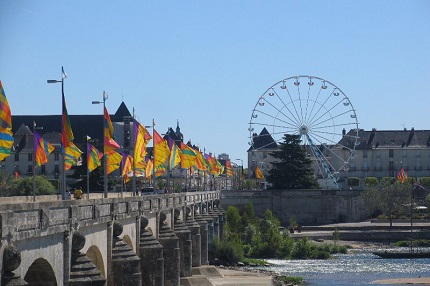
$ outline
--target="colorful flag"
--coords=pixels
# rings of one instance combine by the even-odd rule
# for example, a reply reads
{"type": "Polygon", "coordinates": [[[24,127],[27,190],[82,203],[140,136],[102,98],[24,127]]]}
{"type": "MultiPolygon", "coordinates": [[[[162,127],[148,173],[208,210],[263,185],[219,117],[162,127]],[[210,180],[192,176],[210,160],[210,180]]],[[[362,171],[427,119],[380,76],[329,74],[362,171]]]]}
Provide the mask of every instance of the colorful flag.
{"type": "Polygon", "coordinates": [[[152,177],[151,176],[153,173],[153,162],[148,158],[146,158],[145,175],[146,178],[152,177]]]}
{"type": "MultiPolygon", "coordinates": [[[[135,175],[136,177],[141,176],[146,176],[146,169],[147,163],[145,158],[143,161],[133,163],[135,164],[135,175]]],[[[151,173],[152,171],[152,165],[151,167],[151,173]]]]}
{"type": "Polygon", "coordinates": [[[146,154],[146,146],[148,142],[152,139],[152,137],[144,126],[141,125],[138,121],[134,120],[133,122],[134,140],[134,162],[139,162],[144,161],[146,154]]]}
{"type": "Polygon", "coordinates": [[[123,177],[127,176],[131,171],[132,173],[133,158],[129,155],[123,154],[122,165],[122,175],[123,177]]]}
{"type": "Polygon", "coordinates": [[[166,166],[163,164],[161,164],[159,165],[154,168],[155,170],[155,177],[158,177],[162,175],[166,172],[166,166]]]}
{"type": "Polygon", "coordinates": [[[217,168],[215,160],[212,156],[211,153],[209,154],[205,154],[205,157],[208,165],[208,169],[211,174],[215,174],[216,172],[216,168],[217,168]]]}
{"type": "Polygon", "coordinates": [[[195,150],[196,154],[196,168],[199,170],[204,171],[208,169],[207,166],[207,164],[205,159],[200,151],[195,150]]]}
{"type": "Polygon", "coordinates": [[[181,159],[181,152],[179,148],[173,140],[169,137],[168,138],[168,143],[170,150],[169,165],[170,169],[172,169],[178,165],[180,163],[181,159]]]}
{"type": "Polygon", "coordinates": [[[65,150],[64,157],[65,155],[65,170],[69,170],[72,166],[78,165],[79,160],[83,152],[72,142],[70,142],[70,144],[65,150]]]}
{"type": "Polygon", "coordinates": [[[190,168],[196,165],[196,159],[197,155],[195,151],[191,148],[182,142],[181,143],[181,168],[185,169],[190,168]]]}
{"type": "Polygon", "coordinates": [[[103,153],[99,151],[93,146],[91,144],[87,143],[87,164],[88,172],[90,172],[97,168],[97,167],[101,166],[101,160],[103,157],[103,153]]]}
{"type": "Polygon", "coordinates": [[[116,141],[115,137],[114,130],[109,114],[106,107],[104,109],[104,152],[106,153],[110,150],[114,150],[120,148],[120,147],[116,141]]]}
{"type": "Polygon", "coordinates": [[[408,177],[404,170],[404,168],[400,168],[402,169],[398,172],[396,172],[396,176],[397,180],[401,182],[401,183],[405,183],[408,177]]]}
{"type": "Polygon", "coordinates": [[[224,173],[224,166],[219,162],[220,161],[215,159],[216,165],[216,170],[215,168],[216,173],[213,175],[217,176],[223,173],[224,173]]]}
{"type": "Polygon", "coordinates": [[[256,179],[265,179],[265,178],[261,171],[258,167],[259,166],[256,166],[255,173],[256,179]]]}
{"type": "Polygon", "coordinates": [[[65,148],[66,148],[70,146],[74,138],[68,115],[64,93],[62,96],[62,144],[63,152],[65,152],[65,148]]]}
{"type": "Polygon", "coordinates": [[[38,167],[48,162],[48,156],[55,148],[55,147],[41,137],[41,135],[35,131],[34,132],[34,150],[36,167],[38,167]]]}
{"type": "Polygon", "coordinates": [[[7,157],[11,154],[14,141],[12,130],[11,112],[1,81],[0,82],[0,161],[4,160],[7,157]]]}
{"type": "Polygon", "coordinates": [[[107,154],[107,174],[109,174],[118,169],[119,169],[120,165],[122,161],[122,155],[112,150],[110,150],[107,154]]]}
{"type": "Polygon", "coordinates": [[[154,166],[158,166],[164,164],[168,158],[170,154],[170,150],[166,140],[163,139],[154,128],[153,133],[154,131],[154,135],[153,141],[154,139],[153,146],[153,162],[154,166]]]}
{"type": "Polygon", "coordinates": [[[225,169],[225,171],[226,175],[232,177],[234,175],[234,171],[231,165],[231,164],[230,160],[226,160],[225,169]]]}

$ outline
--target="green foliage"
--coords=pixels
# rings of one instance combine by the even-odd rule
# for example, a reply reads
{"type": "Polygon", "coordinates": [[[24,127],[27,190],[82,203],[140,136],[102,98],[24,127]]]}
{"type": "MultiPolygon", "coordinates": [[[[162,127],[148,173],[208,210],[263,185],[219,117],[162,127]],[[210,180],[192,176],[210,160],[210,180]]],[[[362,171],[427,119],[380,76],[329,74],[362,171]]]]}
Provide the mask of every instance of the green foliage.
{"type": "MultiPolygon", "coordinates": [[[[80,189],[85,193],[87,193],[87,160],[83,160],[82,164],[79,166],[72,166],[71,170],[73,171],[71,175],[68,175],[69,178],[73,178],[76,182],[69,187],[73,188],[80,189]]],[[[103,159],[102,161],[102,166],[98,167],[89,174],[89,184],[90,192],[93,193],[97,192],[102,193],[104,190],[104,180],[103,159]]],[[[112,190],[114,185],[117,184],[115,180],[112,176],[108,176],[108,190],[112,190]]],[[[86,158],[86,148],[84,148],[84,152],[83,157],[86,158]]]]}
{"type": "Polygon", "coordinates": [[[10,173],[5,170],[1,169],[0,172],[0,196],[8,196],[9,192],[10,194],[11,183],[13,182],[14,178],[11,173],[10,173]]]}
{"type": "Polygon", "coordinates": [[[288,276],[283,275],[278,277],[278,279],[286,285],[302,285],[303,281],[302,277],[290,276],[288,276]]]}
{"type": "Polygon", "coordinates": [[[421,177],[419,180],[419,184],[427,188],[430,188],[430,177],[421,177]]]}
{"type": "MultiPolygon", "coordinates": [[[[412,243],[412,246],[417,247],[430,247],[430,240],[428,239],[421,239],[417,240],[413,240],[412,243]]],[[[395,246],[402,247],[406,247],[410,246],[410,242],[412,241],[407,240],[402,240],[404,241],[398,241],[394,243],[395,246]]]]}
{"type": "Polygon", "coordinates": [[[243,247],[240,241],[236,240],[226,240],[220,241],[215,238],[209,246],[208,252],[210,260],[214,260],[217,259],[225,263],[234,264],[244,259],[244,252],[243,247]]]}
{"type": "Polygon", "coordinates": [[[375,186],[366,186],[365,190],[361,194],[361,196],[364,200],[369,214],[373,215],[378,214],[382,214],[386,216],[391,219],[393,215],[401,213],[405,211],[404,204],[411,201],[410,200],[412,189],[412,184],[402,183],[392,178],[383,177],[379,184],[375,186]]]}
{"type": "Polygon", "coordinates": [[[237,238],[238,238],[239,233],[243,232],[242,231],[242,220],[241,216],[237,207],[232,206],[228,206],[227,210],[226,211],[226,217],[227,221],[226,228],[227,233],[226,234],[228,239],[237,238]]]}
{"type": "MultiPolygon", "coordinates": [[[[287,231],[280,231],[280,222],[273,214],[272,210],[266,210],[262,218],[256,217],[253,210],[253,206],[249,204],[241,213],[235,206],[229,206],[226,213],[227,218],[226,235],[226,239],[235,243],[241,244],[243,252],[246,257],[257,258],[272,258],[285,259],[289,258],[298,259],[325,259],[329,257],[331,253],[346,252],[348,248],[339,246],[331,246],[327,244],[318,244],[310,242],[307,238],[299,240],[295,242],[289,235],[287,231]]],[[[210,251],[215,253],[215,248],[210,251]]],[[[217,251],[217,257],[221,256],[217,251]]],[[[293,224],[298,224],[294,220],[293,224]]]]}
{"type": "Polygon", "coordinates": [[[347,180],[347,185],[352,187],[355,186],[359,186],[360,180],[359,178],[355,177],[348,177],[347,180]]]}
{"type": "Polygon", "coordinates": [[[365,186],[373,187],[377,186],[377,185],[379,182],[379,180],[375,177],[366,177],[365,180],[365,186]]]}
{"type": "Polygon", "coordinates": [[[244,189],[249,190],[256,189],[256,184],[255,180],[246,179],[245,181],[244,179],[244,189]]]}
{"type": "Polygon", "coordinates": [[[270,189],[275,189],[279,190],[284,189],[312,189],[319,188],[318,184],[311,166],[311,160],[307,157],[306,150],[301,145],[300,135],[293,135],[285,134],[283,138],[285,140],[279,144],[279,150],[269,154],[276,159],[272,164],[273,168],[269,170],[269,174],[266,179],[272,185],[270,189]]]}
{"type": "Polygon", "coordinates": [[[291,216],[293,217],[290,217],[289,222],[289,227],[292,228],[296,228],[298,224],[296,219],[295,216],[291,216]]]}
{"type": "Polygon", "coordinates": [[[262,266],[273,265],[265,260],[260,259],[248,258],[244,258],[240,261],[246,264],[246,265],[255,266],[262,266]]]}
{"type": "Polygon", "coordinates": [[[340,237],[340,233],[337,227],[336,226],[334,233],[333,232],[333,237],[335,244],[336,244],[340,237]]]}
{"type": "Polygon", "coordinates": [[[312,251],[311,244],[306,236],[305,238],[304,238],[297,240],[290,254],[291,258],[298,259],[307,259],[311,258],[312,251]]]}
{"type": "Polygon", "coordinates": [[[394,184],[396,182],[396,178],[392,177],[382,177],[380,180],[380,184],[385,184],[383,185],[390,184],[394,184]]]}
{"type": "MultiPolygon", "coordinates": [[[[11,182],[11,186],[8,192],[5,193],[5,196],[26,196],[33,195],[33,177],[27,177],[23,178],[15,179],[11,182]]],[[[36,190],[35,195],[51,195],[55,193],[55,189],[53,185],[47,180],[45,176],[35,176],[36,186],[36,190]]]]}
{"type": "Polygon", "coordinates": [[[49,182],[54,186],[55,190],[59,190],[61,189],[60,185],[61,181],[57,179],[50,179],[49,182]]]}

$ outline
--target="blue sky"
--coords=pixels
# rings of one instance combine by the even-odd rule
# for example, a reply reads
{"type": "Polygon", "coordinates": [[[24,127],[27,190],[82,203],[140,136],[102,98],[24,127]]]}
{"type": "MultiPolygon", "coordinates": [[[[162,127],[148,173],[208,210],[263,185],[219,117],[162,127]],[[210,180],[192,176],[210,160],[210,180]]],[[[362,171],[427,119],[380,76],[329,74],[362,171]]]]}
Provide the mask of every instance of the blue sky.
{"type": "Polygon", "coordinates": [[[13,114],[61,114],[61,85],[46,84],[46,80],[60,78],[62,65],[68,75],[65,84],[66,99],[69,114],[102,114],[101,105],[91,105],[92,100],[101,100],[104,89],[110,95],[106,105],[110,113],[114,113],[123,100],[141,123],[149,126],[155,119],[157,132],[164,133],[169,126],[175,128],[178,120],[185,139],[215,154],[227,153],[235,163],[242,164],[237,159],[246,161],[249,138],[248,124],[254,107],[259,97],[272,85],[285,78],[297,75],[310,75],[326,79],[340,88],[349,98],[356,110],[360,128],[381,130],[410,128],[430,130],[430,1],[223,1],[94,1],[43,1],[1,0],[0,5],[0,77],[13,114]]]}

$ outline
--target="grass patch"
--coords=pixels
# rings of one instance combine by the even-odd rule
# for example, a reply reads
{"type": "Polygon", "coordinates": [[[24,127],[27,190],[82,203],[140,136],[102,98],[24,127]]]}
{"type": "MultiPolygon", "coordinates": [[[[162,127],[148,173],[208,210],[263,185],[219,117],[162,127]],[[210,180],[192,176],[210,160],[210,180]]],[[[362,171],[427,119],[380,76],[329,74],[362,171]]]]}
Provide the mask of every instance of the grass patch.
{"type": "MultiPolygon", "coordinates": [[[[421,239],[419,240],[412,240],[412,246],[417,247],[430,247],[430,240],[425,239],[421,239]]],[[[401,240],[403,241],[398,241],[394,243],[395,246],[400,247],[409,247],[410,245],[410,241],[408,240],[401,240]]]]}
{"type": "Polygon", "coordinates": [[[293,284],[294,285],[303,285],[303,279],[302,277],[290,276],[285,276],[283,275],[278,277],[280,281],[281,281],[285,284],[289,285],[293,284]]]}
{"type": "Polygon", "coordinates": [[[272,265],[272,264],[264,260],[260,259],[248,258],[244,258],[241,262],[245,264],[245,265],[256,266],[263,266],[272,265]]]}

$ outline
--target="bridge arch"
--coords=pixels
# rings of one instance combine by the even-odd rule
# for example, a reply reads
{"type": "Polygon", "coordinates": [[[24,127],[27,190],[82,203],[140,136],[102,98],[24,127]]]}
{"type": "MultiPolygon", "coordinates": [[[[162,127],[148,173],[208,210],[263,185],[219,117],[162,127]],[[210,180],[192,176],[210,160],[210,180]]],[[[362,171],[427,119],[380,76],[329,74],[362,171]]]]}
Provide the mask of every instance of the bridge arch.
{"type": "Polygon", "coordinates": [[[25,275],[24,279],[29,285],[34,286],[54,286],[58,285],[54,270],[50,263],[46,259],[42,258],[37,258],[31,265],[25,275]]]}
{"type": "Polygon", "coordinates": [[[98,247],[93,245],[94,246],[89,247],[89,248],[86,253],[86,256],[94,263],[96,267],[100,272],[102,276],[106,278],[105,266],[104,263],[102,254],[99,248],[98,247]]]}
{"type": "Polygon", "coordinates": [[[134,249],[133,247],[133,243],[131,238],[129,237],[131,236],[126,235],[122,238],[125,243],[132,249],[134,249]]]}

